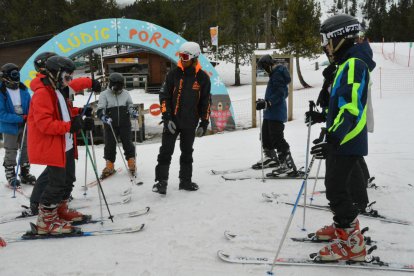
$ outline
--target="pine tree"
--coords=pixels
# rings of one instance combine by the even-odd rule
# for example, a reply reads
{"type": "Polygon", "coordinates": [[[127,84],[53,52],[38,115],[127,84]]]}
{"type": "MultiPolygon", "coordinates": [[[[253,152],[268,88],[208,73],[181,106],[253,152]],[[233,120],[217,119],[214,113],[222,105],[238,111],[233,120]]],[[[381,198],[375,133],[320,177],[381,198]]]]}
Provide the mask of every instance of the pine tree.
{"type": "Polygon", "coordinates": [[[357,12],[357,0],[352,0],[352,2],[350,10],[349,9],[350,15],[355,16],[357,12]]]}
{"type": "Polygon", "coordinates": [[[320,6],[313,0],[299,0],[295,1],[289,1],[286,20],[282,24],[278,33],[277,46],[285,53],[294,55],[296,59],[296,66],[299,79],[303,87],[310,87],[304,80],[301,73],[299,61],[299,57],[313,57],[321,52],[320,45],[319,31],[320,23],[320,6]]]}

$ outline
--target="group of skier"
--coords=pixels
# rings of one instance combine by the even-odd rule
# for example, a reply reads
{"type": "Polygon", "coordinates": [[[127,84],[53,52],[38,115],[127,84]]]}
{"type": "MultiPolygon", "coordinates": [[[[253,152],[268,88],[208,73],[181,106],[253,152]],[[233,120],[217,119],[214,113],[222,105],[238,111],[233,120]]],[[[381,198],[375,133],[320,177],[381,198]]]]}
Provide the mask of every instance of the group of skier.
{"type": "MultiPolygon", "coordinates": [[[[75,66],[70,59],[46,52],[34,60],[38,74],[31,84],[32,98],[20,80],[18,67],[9,63],[2,67],[2,76],[0,104],[0,130],[4,135],[6,153],[4,163],[8,183],[12,186],[19,186],[14,167],[20,165],[22,183],[36,183],[31,201],[33,211],[38,210],[37,230],[39,234],[57,234],[70,233],[73,229],[70,222],[86,220],[84,215],[68,208],[68,200],[75,182],[76,136],[79,131],[91,131],[94,126],[91,107],[73,108],[69,94],[89,87],[97,93],[101,90],[99,82],[86,78],[72,79],[75,66]],[[34,164],[47,165],[46,169],[37,179],[29,173],[29,161],[34,164]],[[21,150],[20,163],[16,165],[16,152],[21,143],[21,150]],[[26,120],[28,135],[24,135],[26,120]],[[25,142],[28,136],[27,157],[25,142]]],[[[375,67],[372,51],[368,43],[360,40],[361,25],[354,17],[347,15],[335,15],[324,21],[320,29],[322,47],[331,64],[323,71],[324,83],[317,102],[323,112],[309,111],[305,114],[307,124],[326,122],[326,135],[324,139],[315,141],[310,153],[317,159],[326,159],[325,187],[330,207],[334,214],[333,223],[316,231],[317,239],[332,241],[318,252],[323,261],[345,260],[364,261],[367,253],[364,238],[360,230],[358,213],[363,212],[368,204],[367,185],[369,173],[363,157],[368,154],[367,121],[371,120],[369,99],[370,73],[375,67]]],[[[193,42],[186,42],[180,47],[178,67],[169,72],[160,94],[163,127],[162,142],[157,161],[153,191],[160,194],[166,194],[171,160],[176,140],[180,134],[180,153],[179,189],[195,191],[200,188],[192,180],[193,145],[195,136],[205,136],[209,122],[211,97],[209,77],[201,68],[198,58],[201,52],[199,45],[193,42]]],[[[287,119],[286,99],[291,78],[286,67],[266,55],[260,59],[258,65],[270,75],[264,99],[256,100],[256,110],[264,110],[264,118],[261,131],[264,159],[253,165],[254,169],[272,167],[276,174],[296,174],[297,170],[284,135],[285,123],[287,119]]],[[[106,177],[114,173],[116,135],[120,135],[131,175],[136,173],[135,149],[131,141],[131,129],[130,118],[136,118],[138,114],[133,108],[131,97],[124,87],[123,75],[114,73],[109,76],[109,88],[100,94],[97,115],[105,124],[105,144],[104,157],[107,163],[101,177],[106,177]]]]}
{"type": "MultiPolygon", "coordinates": [[[[4,146],[6,150],[4,164],[9,188],[20,188],[20,182],[17,178],[15,167],[20,165],[21,170],[20,177],[22,183],[34,185],[30,201],[30,215],[38,215],[36,227],[37,233],[50,235],[69,234],[74,231],[72,224],[86,222],[91,218],[68,207],[75,177],[75,161],[78,157],[76,136],[81,131],[92,131],[94,127],[93,110],[88,104],[82,108],[73,107],[72,99],[74,94],[88,88],[97,93],[101,92],[101,85],[97,80],[86,78],[72,79],[76,64],[70,59],[51,52],[45,52],[35,57],[34,64],[37,74],[30,84],[33,94],[31,98],[26,86],[20,82],[19,68],[13,64],[9,63],[2,66],[0,89],[3,95],[0,99],[0,130],[4,135],[4,146]],[[46,168],[37,179],[29,173],[30,163],[35,164],[46,165],[46,168]],[[20,154],[16,165],[17,152],[20,146],[20,154]]],[[[199,45],[194,42],[187,42],[180,47],[178,67],[169,72],[160,94],[164,129],[156,173],[156,182],[152,191],[162,194],[166,194],[169,167],[178,133],[181,137],[180,180],[179,188],[188,191],[196,191],[199,186],[192,181],[193,144],[195,136],[201,137],[206,133],[209,122],[211,97],[209,77],[201,68],[197,58],[201,53],[199,45]]],[[[121,73],[111,73],[108,88],[100,94],[96,114],[105,126],[105,140],[104,157],[106,165],[102,172],[101,179],[108,177],[116,172],[114,168],[116,153],[117,135],[121,139],[130,174],[136,177],[136,153],[131,137],[131,119],[137,119],[138,111],[134,108],[131,96],[124,88],[124,79],[121,73]]]]}

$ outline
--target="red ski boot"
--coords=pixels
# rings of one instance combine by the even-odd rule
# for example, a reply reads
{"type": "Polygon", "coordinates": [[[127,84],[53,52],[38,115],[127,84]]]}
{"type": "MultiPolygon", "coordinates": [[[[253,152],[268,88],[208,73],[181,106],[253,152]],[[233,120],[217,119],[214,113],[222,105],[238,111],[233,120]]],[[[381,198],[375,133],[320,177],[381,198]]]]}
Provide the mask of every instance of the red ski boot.
{"type": "Polygon", "coordinates": [[[74,229],[69,222],[60,219],[57,213],[57,205],[46,206],[40,203],[39,208],[39,213],[37,221],[37,234],[43,235],[48,234],[55,235],[73,233],[74,229]]]}
{"type": "MultiPolygon", "coordinates": [[[[337,228],[335,227],[335,223],[331,223],[333,224],[325,226],[324,227],[320,229],[315,232],[315,235],[318,240],[329,241],[334,239],[337,238],[335,232],[337,228]]],[[[356,229],[359,230],[360,230],[359,223],[358,219],[356,219],[351,223],[351,227],[356,229]]]]}
{"type": "Polygon", "coordinates": [[[0,247],[5,247],[7,244],[0,236],[0,247]]]}
{"type": "Polygon", "coordinates": [[[321,261],[336,261],[340,260],[365,261],[366,251],[364,237],[358,229],[350,228],[343,229],[341,228],[336,228],[337,239],[334,239],[331,243],[320,250],[318,255],[321,261]]]}
{"type": "Polygon", "coordinates": [[[88,216],[81,213],[73,209],[68,208],[68,200],[63,200],[58,206],[57,211],[59,218],[66,221],[76,224],[82,222],[86,222],[91,219],[91,216],[88,216]]]}

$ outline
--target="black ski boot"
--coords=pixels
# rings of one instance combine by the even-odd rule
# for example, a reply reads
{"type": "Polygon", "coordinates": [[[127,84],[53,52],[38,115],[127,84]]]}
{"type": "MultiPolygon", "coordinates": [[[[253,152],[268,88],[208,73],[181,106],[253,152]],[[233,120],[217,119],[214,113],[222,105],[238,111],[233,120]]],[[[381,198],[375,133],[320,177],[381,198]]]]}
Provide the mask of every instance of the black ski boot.
{"type": "Polygon", "coordinates": [[[285,152],[278,153],[280,165],[277,169],[273,170],[272,173],[274,175],[288,174],[289,175],[296,175],[297,173],[297,169],[294,163],[293,159],[289,150],[288,150],[285,152]]]}
{"type": "Polygon", "coordinates": [[[18,217],[26,217],[37,216],[39,212],[39,204],[37,203],[30,203],[30,208],[29,206],[21,205],[25,210],[23,211],[22,212],[21,216],[18,217]]]}
{"type": "Polygon", "coordinates": [[[15,186],[16,188],[20,188],[21,187],[20,182],[16,177],[15,167],[13,166],[5,166],[5,171],[7,182],[8,182],[8,186],[13,188],[15,186]]]}
{"type": "MultiPolygon", "coordinates": [[[[264,149],[263,168],[274,168],[279,166],[280,165],[275,151],[273,150],[264,149]]],[[[262,160],[259,160],[256,164],[252,165],[252,169],[258,170],[262,169],[262,160]]]]}
{"type": "Polygon", "coordinates": [[[159,180],[158,183],[155,184],[152,189],[153,192],[158,193],[162,195],[166,195],[167,187],[168,183],[167,180],[159,180]]]}
{"type": "Polygon", "coordinates": [[[180,179],[179,190],[193,191],[197,191],[199,188],[199,186],[195,183],[190,180],[184,180],[180,179]]]}
{"type": "Polygon", "coordinates": [[[29,163],[25,163],[21,165],[21,169],[20,178],[22,184],[35,185],[36,181],[36,177],[31,174],[30,173],[30,165],[29,163]]]}

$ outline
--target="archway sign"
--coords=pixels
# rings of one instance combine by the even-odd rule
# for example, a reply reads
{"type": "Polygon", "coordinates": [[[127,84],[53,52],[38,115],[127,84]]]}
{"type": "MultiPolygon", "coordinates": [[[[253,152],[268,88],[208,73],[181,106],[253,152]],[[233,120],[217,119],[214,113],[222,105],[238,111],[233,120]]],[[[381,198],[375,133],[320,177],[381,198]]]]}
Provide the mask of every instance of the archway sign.
{"type": "MultiPolygon", "coordinates": [[[[72,57],[95,48],[119,44],[136,46],[150,50],[171,60],[176,63],[178,62],[178,49],[186,40],[180,36],[160,26],[144,21],[121,18],[111,18],[87,22],[73,27],[53,37],[35,52],[26,62],[21,70],[21,80],[29,87],[30,81],[35,77],[36,73],[33,64],[34,58],[39,54],[47,51],[56,53],[61,56],[72,57]]],[[[211,82],[212,104],[211,122],[213,131],[222,131],[225,129],[234,129],[235,125],[231,106],[231,102],[226,88],[217,72],[204,55],[200,55],[199,61],[203,69],[209,74],[211,82]]]]}

